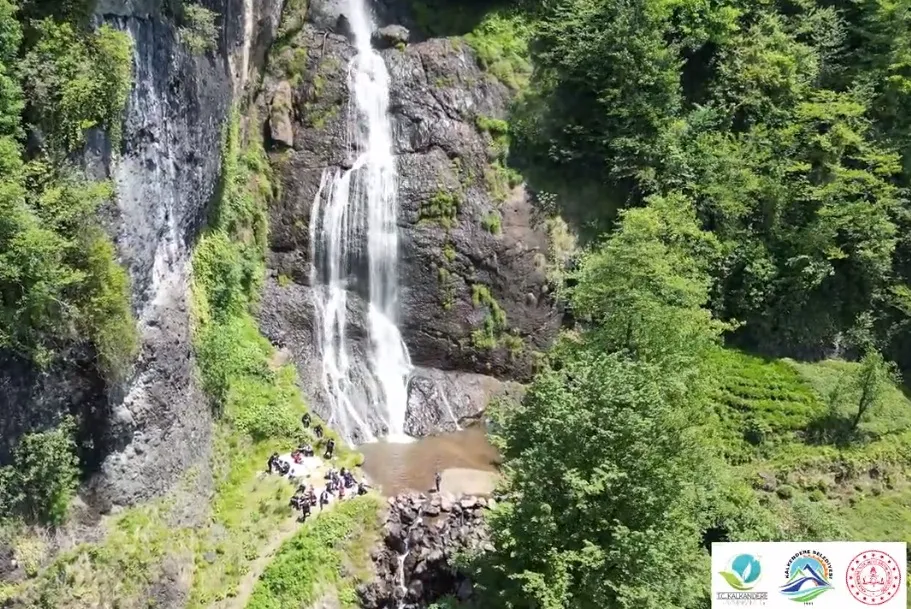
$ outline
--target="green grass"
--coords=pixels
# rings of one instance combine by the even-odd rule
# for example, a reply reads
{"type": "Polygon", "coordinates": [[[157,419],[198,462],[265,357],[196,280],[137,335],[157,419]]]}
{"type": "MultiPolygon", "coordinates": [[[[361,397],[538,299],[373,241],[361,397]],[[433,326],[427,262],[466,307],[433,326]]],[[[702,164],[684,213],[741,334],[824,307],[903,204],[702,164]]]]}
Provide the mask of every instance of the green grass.
{"type": "Polygon", "coordinates": [[[322,597],[331,596],[336,597],[342,607],[357,607],[357,600],[355,590],[357,583],[366,579],[370,573],[369,550],[379,537],[379,512],[381,505],[379,497],[367,495],[337,505],[330,511],[312,519],[291,539],[282,546],[255,586],[251,599],[247,605],[247,609],[297,609],[310,606],[322,597]]]}
{"type": "Polygon", "coordinates": [[[778,483],[773,492],[754,491],[773,529],[785,539],[853,539],[890,540],[911,538],[911,517],[906,509],[911,497],[911,403],[899,387],[889,387],[869,418],[861,422],[857,433],[842,441],[832,441],[829,435],[813,433],[821,426],[850,418],[853,395],[848,382],[860,364],[836,360],[813,362],[763,359],[732,350],[720,349],[707,361],[717,383],[711,397],[718,419],[714,432],[734,475],[758,489],[763,482],[758,475],[774,476],[778,483]]]}

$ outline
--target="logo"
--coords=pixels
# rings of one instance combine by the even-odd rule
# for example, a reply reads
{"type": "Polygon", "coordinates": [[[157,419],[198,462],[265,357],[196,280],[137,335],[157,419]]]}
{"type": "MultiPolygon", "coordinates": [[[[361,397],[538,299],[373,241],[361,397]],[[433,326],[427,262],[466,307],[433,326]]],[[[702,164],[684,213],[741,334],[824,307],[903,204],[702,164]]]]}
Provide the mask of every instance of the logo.
{"type": "Polygon", "coordinates": [[[788,561],[785,571],[786,583],[780,587],[780,592],[787,598],[793,601],[803,603],[809,603],[825,592],[834,589],[830,582],[832,574],[831,561],[819,552],[804,550],[793,555],[788,561]]]}
{"type": "Polygon", "coordinates": [[[726,569],[719,573],[731,587],[737,591],[744,591],[751,590],[758,582],[761,576],[761,566],[759,560],[755,557],[749,554],[741,554],[732,558],[729,562],[726,569]]]}
{"type": "Polygon", "coordinates": [[[849,564],[846,575],[846,583],[849,591],[855,599],[867,605],[881,605],[892,599],[899,591],[902,585],[899,565],[888,553],[872,550],[857,555],[849,564]]]}

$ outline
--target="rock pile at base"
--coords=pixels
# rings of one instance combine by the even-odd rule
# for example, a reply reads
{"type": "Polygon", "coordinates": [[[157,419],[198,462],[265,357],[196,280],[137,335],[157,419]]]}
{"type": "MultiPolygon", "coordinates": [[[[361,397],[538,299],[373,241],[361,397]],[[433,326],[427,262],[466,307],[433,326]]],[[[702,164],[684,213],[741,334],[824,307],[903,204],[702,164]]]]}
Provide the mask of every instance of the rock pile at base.
{"type": "Polygon", "coordinates": [[[492,551],[483,517],[484,511],[495,506],[495,500],[483,497],[469,496],[455,497],[447,493],[430,495],[413,493],[390,498],[388,514],[383,531],[383,540],[372,553],[377,578],[357,589],[363,609],[379,609],[403,607],[425,607],[445,596],[455,596],[464,601],[472,595],[472,583],[452,566],[452,559],[458,552],[492,551]]]}

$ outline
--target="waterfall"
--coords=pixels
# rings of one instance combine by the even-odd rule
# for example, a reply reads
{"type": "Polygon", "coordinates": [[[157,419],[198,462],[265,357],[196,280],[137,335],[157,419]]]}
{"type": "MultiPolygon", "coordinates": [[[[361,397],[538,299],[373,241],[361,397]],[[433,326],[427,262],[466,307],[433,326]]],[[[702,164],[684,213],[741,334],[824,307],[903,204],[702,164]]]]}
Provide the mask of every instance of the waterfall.
{"type": "Polygon", "coordinates": [[[347,12],[357,52],[348,65],[348,146],[357,156],[349,169],[328,168],[324,173],[312,207],[310,222],[311,284],[317,287],[316,309],[323,384],[331,410],[330,423],[349,440],[375,440],[370,421],[379,421],[380,430],[391,439],[406,440],[404,431],[408,377],[412,368],[406,347],[396,324],[398,301],[397,257],[398,253],[396,172],[391,123],[388,115],[389,93],[389,74],[381,56],[371,47],[372,19],[363,0],[347,0],[347,12]],[[367,326],[370,338],[365,362],[359,357],[347,332],[350,282],[365,257],[369,291],[367,326]]]}

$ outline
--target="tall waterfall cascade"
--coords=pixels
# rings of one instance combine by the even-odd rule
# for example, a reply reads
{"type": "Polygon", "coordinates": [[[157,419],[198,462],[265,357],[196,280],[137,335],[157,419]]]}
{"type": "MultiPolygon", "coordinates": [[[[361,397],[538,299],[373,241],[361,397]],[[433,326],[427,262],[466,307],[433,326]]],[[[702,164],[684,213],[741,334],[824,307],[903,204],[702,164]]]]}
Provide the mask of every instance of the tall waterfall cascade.
{"type": "Polygon", "coordinates": [[[348,148],[356,153],[350,169],[326,168],[310,212],[311,286],[318,286],[316,304],[323,385],[331,411],[329,423],[350,441],[374,441],[376,437],[371,421],[378,422],[382,434],[393,440],[408,440],[404,432],[408,378],[412,368],[408,352],[396,323],[398,303],[398,249],[396,169],[389,109],[389,74],[382,57],[370,46],[374,23],[364,0],[347,0],[347,14],[357,52],[348,65],[348,148]],[[348,333],[351,280],[359,268],[365,268],[369,290],[367,317],[369,343],[365,357],[360,357],[348,333]]]}

